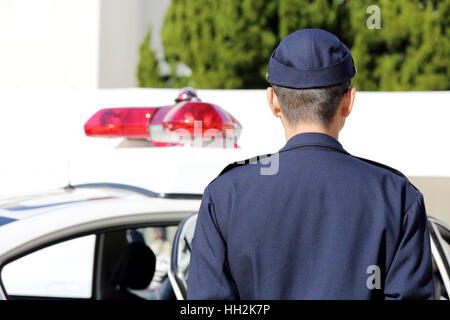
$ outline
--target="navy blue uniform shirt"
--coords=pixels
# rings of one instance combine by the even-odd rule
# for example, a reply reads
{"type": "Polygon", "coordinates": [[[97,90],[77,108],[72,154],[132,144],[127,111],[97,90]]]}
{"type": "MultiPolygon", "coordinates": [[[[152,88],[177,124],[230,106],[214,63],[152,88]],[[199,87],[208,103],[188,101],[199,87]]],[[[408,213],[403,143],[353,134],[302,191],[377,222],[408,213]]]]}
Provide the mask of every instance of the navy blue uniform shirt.
{"type": "Polygon", "coordinates": [[[292,137],[278,154],[278,160],[273,154],[270,161],[279,161],[276,174],[261,174],[264,164],[260,162],[227,167],[222,174],[210,183],[205,190],[195,230],[188,281],[188,299],[371,299],[375,298],[394,299],[432,299],[434,290],[429,236],[423,196],[401,173],[388,167],[350,156],[333,137],[319,133],[304,133],[292,137]]]}

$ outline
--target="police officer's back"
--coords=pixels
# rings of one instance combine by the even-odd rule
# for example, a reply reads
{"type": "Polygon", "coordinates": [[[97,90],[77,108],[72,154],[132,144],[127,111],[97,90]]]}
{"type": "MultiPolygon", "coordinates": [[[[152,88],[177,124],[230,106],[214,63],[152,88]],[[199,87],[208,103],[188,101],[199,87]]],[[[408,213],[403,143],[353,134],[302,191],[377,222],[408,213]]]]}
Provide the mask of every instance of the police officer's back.
{"type": "Polygon", "coordinates": [[[269,103],[275,116],[280,117],[286,132],[287,144],[278,153],[228,166],[205,190],[194,237],[188,283],[188,299],[310,299],[433,298],[433,286],[431,256],[425,209],[422,194],[399,172],[386,166],[348,154],[336,138],[352,108],[355,92],[349,82],[356,72],[350,52],[336,37],[323,30],[308,29],[293,33],[282,41],[270,58],[268,78],[273,87],[267,90],[269,103]]]}

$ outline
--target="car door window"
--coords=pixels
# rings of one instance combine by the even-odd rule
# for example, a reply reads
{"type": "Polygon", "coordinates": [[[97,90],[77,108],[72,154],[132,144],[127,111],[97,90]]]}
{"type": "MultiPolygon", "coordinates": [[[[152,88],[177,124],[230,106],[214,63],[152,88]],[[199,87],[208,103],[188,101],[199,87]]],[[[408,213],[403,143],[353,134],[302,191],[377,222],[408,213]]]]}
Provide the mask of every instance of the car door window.
{"type": "MultiPolygon", "coordinates": [[[[66,299],[121,300],[125,299],[164,300],[177,299],[168,276],[173,244],[178,229],[178,225],[160,225],[136,227],[131,229],[123,228],[102,232],[98,232],[82,237],[53,244],[16,258],[3,266],[0,272],[0,278],[7,299],[36,299],[59,298],[66,299]],[[148,261],[153,256],[153,262],[148,261]]],[[[184,247],[179,250],[180,259],[183,275],[187,276],[190,254],[185,244],[190,244],[193,236],[187,227],[182,235],[185,240],[184,247]],[[189,256],[184,256],[187,251],[189,256]]]]}
{"type": "Polygon", "coordinates": [[[95,245],[96,239],[96,235],[90,235],[58,243],[33,252],[15,260],[5,265],[1,272],[1,279],[8,296],[44,297],[55,298],[90,298],[92,294],[92,287],[95,245]]]}
{"type": "Polygon", "coordinates": [[[133,299],[156,300],[167,300],[176,299],[168,279],[169,263],[173,239],[178,226],[164,225],[144,227],[129,229],[121,229],[105,232],[98,235],[96,255],[95,288],[95,300],[125,300],[133,299]],[[154,256],[154,265],[148,261],[153,259],[149,256],[154,256]]]}

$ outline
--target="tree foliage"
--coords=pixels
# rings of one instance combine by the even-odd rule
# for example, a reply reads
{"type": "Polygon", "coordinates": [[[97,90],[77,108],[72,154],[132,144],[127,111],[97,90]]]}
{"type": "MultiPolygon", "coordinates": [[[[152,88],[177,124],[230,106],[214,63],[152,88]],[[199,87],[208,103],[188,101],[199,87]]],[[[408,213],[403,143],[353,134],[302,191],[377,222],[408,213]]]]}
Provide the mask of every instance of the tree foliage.
{"type": "Polygon", "coordinates": [[[166,87],[166,83],[160,74],[160,70],[157,58],[155,52],[151,50],[150,45],[151,29],[149,28],[147,33],[139,49],[140,59],[137,67],[137,71],[138,87],[166,87]]]}
{"type": "Polygon", "coordinates": [[[381,30],[371,30],[367,28],[358,29],[367,18],[364,10],[373,1],[349,1],[351,30],[358,30],[353,34],[354,43],[351,49],[359,72],[354,82],[362,90],[404,91],[415,90],[450,90],[450,48],[449,33],[450,1],[446,0],[436,1],[422,1],[400,0],[394,1],[380,0],[378,4],[381,10],[381,30]]]}
{"type": "Polygon", "coordinates": [[[241,1],[229,0],[220,1],[214,0],[198,0],[194,1],[180,0],[173,0],[167,13],[162,35],[166,58],[175,73],[177,63],[182,62],[192,70],[191,85],[200,88],[257,88],[263,86],[265,70],[264,66],[277,41],[276,28],[276,1],[245,0],[241,1]]]}
{"type": "MultiPolygon", "coordinates": [[[[360,90],[380,91],[413,90],[450,90],[450,43],[449,38],[450,20],[450,0],[291,0],[172,0],[167,13],[162,33],[166,61],[170,64],[172,70],[170,86],[177,87],[189,85],[199,88],[262,88],[266,86],[265,75],[269,58],[279,41],[293,31],[305,28],[321,28],[335,34],[351,49],[358,72],[353,84],[360,90]],[[380,7],[381,29],[369,29],[366,24],[370,15],[366,9],[372,4],[380,7]],[[191,69],[191,75],[181,78],[176,71],[181,62],[191,69]]],[[[148,72],[143,72],[139,83],[149,84],[146,79],[155,75],[154,68],[148,67],[148,72]]],[[[141,61],[152,59],[150,55],[143,56],[141,47],[141,61]]],[[[147,61],[144,65],[154,65],[147,61]]]]}

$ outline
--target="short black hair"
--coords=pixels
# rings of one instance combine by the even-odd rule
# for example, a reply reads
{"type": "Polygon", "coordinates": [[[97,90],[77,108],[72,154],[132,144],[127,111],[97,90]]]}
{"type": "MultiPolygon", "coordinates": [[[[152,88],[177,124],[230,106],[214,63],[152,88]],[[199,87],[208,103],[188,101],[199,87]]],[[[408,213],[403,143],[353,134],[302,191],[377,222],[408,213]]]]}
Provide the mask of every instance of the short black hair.
{"type": "Polygon", "coordinates": [[[351,85],[351,80],[348,81],[334,85],[325,87],[315,88],[300,89],[284,87],[273,84],[271,85],[277,95],[280,106],[283,114],[290,125],[295,125],[301,122],[318,122],[327,128],[334,116],[340,103],[344,93],[348,90],[351,85]]]}

